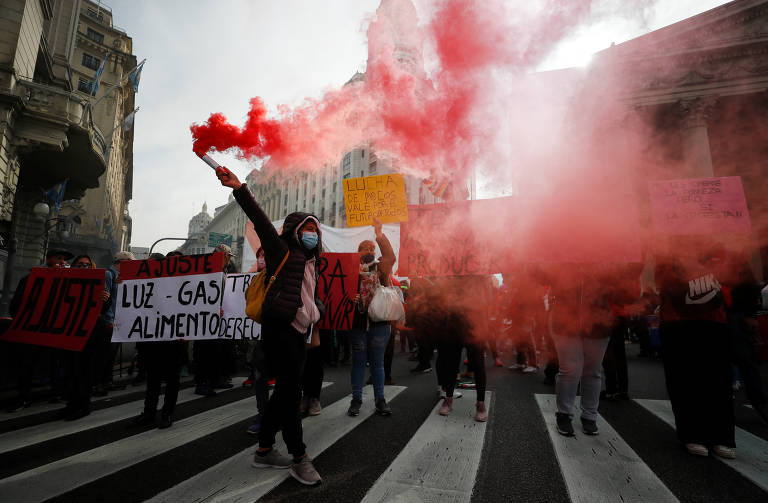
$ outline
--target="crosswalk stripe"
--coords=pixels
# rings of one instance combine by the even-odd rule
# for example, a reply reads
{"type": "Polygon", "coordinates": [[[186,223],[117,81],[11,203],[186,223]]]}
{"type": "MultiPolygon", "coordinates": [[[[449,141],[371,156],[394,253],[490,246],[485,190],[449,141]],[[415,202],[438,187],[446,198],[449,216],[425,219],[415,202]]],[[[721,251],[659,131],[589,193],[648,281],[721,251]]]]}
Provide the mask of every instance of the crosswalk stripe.
{"type": "Polygon", "coordinates": [[[154,429],[66,458],[18,474],[0,481],[0,500],[33,502],[49,499],[177,447],[212,433],[253,416],[255,412],[255,400],[250,397],[175,422],[172,428],[165,430],[154,429]]]}
{"type": "MultiPolygon", "coordinates": [[[[34,403],[30,406],[17,412],[9,413],[2,418],[2,421],[9,420],[36,414],[54,411],[64,406],[63,402],[55,403],[34,403]]],[[[143,386],[138,386],[134,387],[129,384],[127,384],[125,389],[112,391],[106,397],[92,397],[92,403],[103,403],[122,396],[143,391],[143,386]]],[[[184,384],[190,381],[190,378],[186,378],[180,382],[184,384]]]]}
{"type": "MultiPolygon", "coordinates": [[[[88,416],[76,421],[54,421],[0,434],[0,454],[17,449],[56,438],[98,427],[138,415],[143,409],[143,398],[138,400],[95,411],[88,416]]],[[[194,388],[187,388],[179,392],[177,404],[188,402],[203,397],[194,394],[194,388]]],[[[245,378],[233,379],[234,389],[238,389],[245,378]]]]}
{"type": "MultiPolygon", "coordinates": [[[[251,446],[236,455],[157,495],[148,501],[152,503],[185,501],[192,502],[252,502],[263,496],[273,489],[289,476],[286,470],[255,469],[250,466],[255,448],[251,446]]],[[[372,397],[372,387],[366,386],[363,392],[364,405],[358,418],[351,418],[345,415],[352,395],[350,395],[324,408],[320,415],[303,420],[304,437],[308,447],[308,454],[312,457],[316,457],[356,427],[367,417],[373,414],[372,397]]],[[[385,400],[390,401],[407,388],[402,386],[385,386],[385,400]]],[[[278,436],[276,447],[283,454],[287,453],[284,443],[278,436]]]]}
{"type": "MultiPolygon", "coordinates": [[[[429,416],[397,457],[371,488],[363,499],[364,503],[387,501],[435,501],[470,502],[480,461],[487,424],[474,421],[474,402],[470,400],[454,401],[452,413],[448,416],[440,416],[437,412],[443,402],[438,403],[429,416]]],[[[486,404],[491,408],[491,393],[487,392],[486,404]]]]}
{"type": "MultiPolygon", "coordinates": [[[[536,394],[536,400],[547,427],[571,500],[575,503],[585,502],[620,501],[647,502],[678,502],[674,495],[610,425],[599,415],[597,421],[600,434],[597,436],[589,436],[578,433],[576,437],[564,437],[557,432],[555,416],[556,410],[555,395],[536,394]]],[[[578,416],[573,423],[579,424],[578,416]]]]}
{"type": "MultiPolygon", "coordinates": [[[[716,457],[721,461],[725,463],[763,489],[768,491],[768,442],[742,429],[737,427],[735,432],[737,451],[737,457],[734,461],[716,457]]],[[[670,400],[634,399],[637,403],[675,429],[675,422],[670,400]]]]}

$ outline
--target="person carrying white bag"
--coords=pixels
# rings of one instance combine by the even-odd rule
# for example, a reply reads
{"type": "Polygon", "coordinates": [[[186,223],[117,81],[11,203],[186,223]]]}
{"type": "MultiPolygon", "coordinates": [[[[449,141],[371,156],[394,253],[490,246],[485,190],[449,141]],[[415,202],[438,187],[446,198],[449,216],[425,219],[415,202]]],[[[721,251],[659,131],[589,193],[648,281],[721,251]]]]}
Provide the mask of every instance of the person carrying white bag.
{"type": "Polygon", "coordinates": [[[375,261],[375,243],[367,240],[360,243],[358,249],[360,256],[360,269],[358,292],[354,299],[356,307],[351,334],[352,356],[351,383],[353,397],[348,412],[349,416],[359,416],[362,401],[362,391],[366,362],[370,359],[376,411],[379,415],[389,416],[392,412],[384,397],[384,355],[391,332],[391,321],[401,319],[404,315],[403,306],[399,296],[395,296],[389,280],[395,261],[395,255],[389,240],[382,232],[382,223],[374,217],[374,227],[377,243],[383,255],[375,261]]]}

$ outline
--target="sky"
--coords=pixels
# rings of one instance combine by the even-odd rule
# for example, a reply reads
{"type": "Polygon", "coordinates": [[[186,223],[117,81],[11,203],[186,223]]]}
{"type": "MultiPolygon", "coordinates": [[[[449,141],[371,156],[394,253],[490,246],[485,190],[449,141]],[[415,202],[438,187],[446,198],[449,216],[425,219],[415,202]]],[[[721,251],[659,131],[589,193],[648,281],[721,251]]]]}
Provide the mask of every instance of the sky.
{"type": "MultiPolygon", "coordinates": [[[[230,191],[220,186],[212,171],[192,153],[189,125],[206,120],[212,112],[221,112],[237,125],[243,123],[250,98],[260,95],[271,110],[282,104],[296,105],[306,98],[319,98],[325,91],[342,86],[355,72],[365,70],[367,54],[365,31],[380,0],[112,0],[113,23],[133,37],[133,52],[139,60],[147,58],[135,104],[140,107],[135,120],[133,197],[128,207],[133,220],[132,246],[147,246],[164,237],[186,237],[189,220],[207,203],[211,216],[214,208],[227,202],[230,191]]],[[[721,0],[658,0],[646,9],[643,20],[608,19],[577,27],[538,67],[543,70],[587,65],[593,53],[726,3],[721,0]]],[[[243,179],[256,166],[226,154],[217,153],[212,156],[243,179]]],[[[155,248],[164,253],[176,248],[180,242],[166,241],[155,248]]],[[[422,13],[428,0],[414,0],[417,10],[422,13]]]]}

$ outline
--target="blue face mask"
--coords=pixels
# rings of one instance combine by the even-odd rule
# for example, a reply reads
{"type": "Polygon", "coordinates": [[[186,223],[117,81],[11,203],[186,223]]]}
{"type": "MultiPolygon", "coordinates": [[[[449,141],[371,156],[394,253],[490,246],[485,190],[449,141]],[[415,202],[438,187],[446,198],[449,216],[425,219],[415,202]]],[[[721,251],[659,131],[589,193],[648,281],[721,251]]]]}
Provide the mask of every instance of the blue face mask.
{"type": "Polygon", "coordinates": [[[304,247],[310,250],[314,249],[317,245],[318,241],[318,235],[315,233],[304,232],[301,237],[301,241],[304,247]]]}

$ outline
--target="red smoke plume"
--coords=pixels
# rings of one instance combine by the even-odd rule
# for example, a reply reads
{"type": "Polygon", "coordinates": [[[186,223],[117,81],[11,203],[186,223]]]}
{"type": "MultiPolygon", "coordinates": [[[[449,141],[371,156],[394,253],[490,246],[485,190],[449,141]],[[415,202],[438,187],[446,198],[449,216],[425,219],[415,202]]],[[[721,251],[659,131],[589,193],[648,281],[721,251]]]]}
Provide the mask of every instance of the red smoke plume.
{"type": "MultiPolygon", "coordinates": [[[[499,92],[493,81],[493,72],[498,70],[520,72],[529,70],[541,61],[557,43],[592,12],[594,2],[589,0],[549,1],[538,9],[522,6],[511,9],[501,0],[449,0],[435,3],[433,17],[425,27],[420,27],[415,9],[409,0],[383,0],[368,30],[369,58],[364,80],[325,94],[321,100],[307,100],[295,109],[281,108],[275,117],[269,118],[262,98],[252,98],[244,128],[231,125],[222,114],[212,114],[205,123],[191,126],[195,151],[234,150],[245,159],[270,158],[272,166],[284,170],[296,169],[310,171],[338,158],[343,152],[355,146],[369,143],[375,145],[378,154],[398,158],[402,171],[423,176],[435,172],[461,180],[482,158],[497,163],[510,161],[487,155],[487,143],[497,140],[498,123],[505,115],[489,97],[499,92]],[[425,72],[421,48],[434,47],[437,59],[436,69],[430,77],[425,72]]],[[[599,2],[604,13],[612,12],[605,2],[599,2]]]]}

